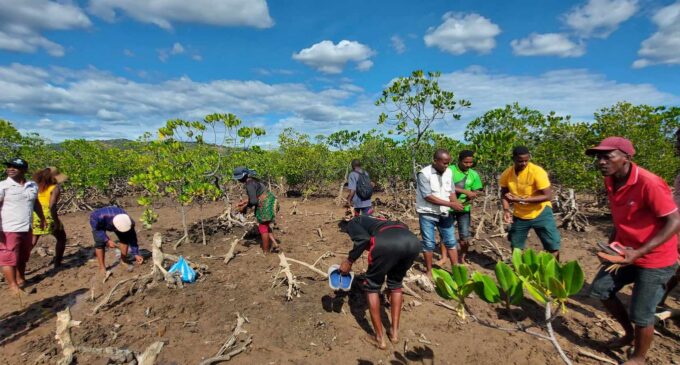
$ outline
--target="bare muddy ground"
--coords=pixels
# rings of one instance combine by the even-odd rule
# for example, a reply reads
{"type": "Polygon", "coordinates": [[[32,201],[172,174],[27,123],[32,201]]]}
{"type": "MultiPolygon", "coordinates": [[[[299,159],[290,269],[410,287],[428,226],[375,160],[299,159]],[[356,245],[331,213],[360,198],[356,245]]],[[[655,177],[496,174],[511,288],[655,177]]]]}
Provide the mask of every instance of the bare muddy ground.
{"type": "MultiPolygon", "coordinates": [[[[255,239],[242,242],[236,248],[237,255],[227,266],[221,260],[203,257],[225,255],[233,239],[244,234],[240,228],[229,232],[218,230],[209,235],[206,247],[195,230],[190,243],[184,243],[174,253],[171,243],[180,236],[180,216],[173,208],[160,208],[160,220],[152,229],[139,231],[141,248],[150,250],[153,232],[162,232],[165,241],[164,250],[210,267],[201,282],[187,285],[182,289],[170,289],[161,284],[134,295],[125,295],[125,289],[113,295],[111,305],[92,316],[92,309],[111,288],[122,279],[150,272],[152,266],[149,261],[129,273],[116,264],[113,277],[95,289],[96,302],[89,300],[97,269],[93,256],[91,232],[87,224],[87,211],[63,216],[69,237],[64,270],[51,272],[50,256],[42,257],[35,253],[29,264],[29,292],[22,310],[16,300],[6,295],[6,285],[0,288],[0,364],[55,364],[61,357],[61,349],[54,338],[57,312],[70,306],[73,318],[83,322],[72,331],[75,344],[93,347],[119,347],[141,352],[154,341],[164,341],[165,345],[156,364],[195,364],[215,354],[232,332],[237,312],[249,319],[244,328],[253,339],[250,348],[229,361],[236,364],[493,364],[562,364],[551,343],[523,333],[508,333],[459,318],[452,312],[435,304],[440,300],[434,293],[426,293],[411,285],[423,299],[405,296],[400,342],[383,351],[370,346],[364,339],[371,331],[364,295],[358,287],[346,295],[336,296],[317,274],[297,264],[291,264],[292,271],[302,283],[302,293],[291,301],[285,301],[286,286],[271,287],[280,262],[277,255],[263,256],[255,239]]],[[[317,266],[324,272],[331,263],[339,263],[352,244],[337,225],[344,210],[328,199],[284,199],[275,232],[287,257],[312,263],[326,252],[336,252],[335,256],[322,259],[317,266]],[[290,215],[293,202],[297,202],[298,214],[290,215]]],[[[598,361],[578,355],[579,347],[600,356],[622,361],[623,354],[604,350],[599,343],[615,336],[620,327],[607,317],[599,303],[588,298],[585,290],[569,302],[567,314],[555,321],[554,326],[562,346],[575,363],[596,365],[598,361]]],[[[599,267],[594,254],[596,241],[604,239],[609,226],[607,219],[592,219],[594,226],[590,233],[564,232],[562,260],[578,259],[585,271],[588,283],[599,267]]],[[[667,321],[664,327],[660,324],[648,364],[680,364],[680,322],[667,321]]],[[[504,310],[472,298],[469,305],[478,317],[506,327],[513,326],[504,310]]],[[[492,270],[496,257],[482,246],[482,241],[476,243],[470,265],[472,270],[492,270]]],[[[526,325],[542,318],[542,308],[527,299],[515,313],[526,325]]],[[[78,364],[107,364],[107,358],[78,354],[78,364]]],[[[224,206],[216,203],[203,208],[204,217],[216,217],[224,206]]],[[[676,290],[668,304],[680,309],[680,290],[676,290]]],[[[51,251],[54,240],[50,237],[42,240],[41,245],[51,251]]],[[[198,221],[198,207],[189,212],[189,222],[198,221]]],[[[360,273],[365,267],[365,260],[359,260],[353,269],[360,273]]],[[[136,219],[142,210],[136,206],[127,208],[136,219]]],[[[115,264],[113,251],[107,253],[107,263],[115,264]]],[[[531,247],[539,248],[536,238],[531,236],[531,247]]],[[[417,221],[407,221],[411,228],[417,231],[417,221]]],[[[507,246],[502,238],[491,238],[500,245],[507,246]]],[[[620,295],[627,301],[631,292],[627,290],[620,295]]]]}

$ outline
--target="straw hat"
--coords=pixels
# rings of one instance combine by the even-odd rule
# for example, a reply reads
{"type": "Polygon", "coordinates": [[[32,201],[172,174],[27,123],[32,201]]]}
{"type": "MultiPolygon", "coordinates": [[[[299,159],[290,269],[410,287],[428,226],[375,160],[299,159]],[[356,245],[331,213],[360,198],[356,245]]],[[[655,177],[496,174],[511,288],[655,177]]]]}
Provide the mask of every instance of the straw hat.
{"type": "Polygon", "coordinates": [[[60,172],[59,171],[57,167],[52,166],[48,167],[48,168],[53,176],[57,182],[58,183],[62,183],[68,180],[68,176],[60,172]]]}

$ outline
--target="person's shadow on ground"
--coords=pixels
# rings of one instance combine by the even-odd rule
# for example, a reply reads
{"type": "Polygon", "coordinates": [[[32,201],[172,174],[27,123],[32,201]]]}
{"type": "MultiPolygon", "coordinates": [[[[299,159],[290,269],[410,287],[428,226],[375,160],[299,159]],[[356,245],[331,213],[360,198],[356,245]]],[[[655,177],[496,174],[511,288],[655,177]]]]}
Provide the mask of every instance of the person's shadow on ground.
{"type": "Polygon", "coordinates": [[[36,328],[55,317],[57,313],[71,305],[75,300],[76,296],[86,293],[87,289],[81,288],[66,294],[43,299],[43,300],[33,303],[26,308],[9,313],[0,318],[0,346],[4,346],[8,343],[12,342],[29,333],[36,328]]]}

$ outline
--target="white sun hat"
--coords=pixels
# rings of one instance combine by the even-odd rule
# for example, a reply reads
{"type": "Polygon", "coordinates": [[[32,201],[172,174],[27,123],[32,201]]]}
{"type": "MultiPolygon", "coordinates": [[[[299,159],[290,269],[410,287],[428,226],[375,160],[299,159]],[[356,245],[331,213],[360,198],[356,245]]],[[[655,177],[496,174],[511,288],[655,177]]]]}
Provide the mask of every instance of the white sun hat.
{"type": "Polygon", "coordinates": [[[128,214],[119,214],[113,217],[113,224],[116,230],[122,233],[128,232],[132,227],[132,221],[128,214]]]}

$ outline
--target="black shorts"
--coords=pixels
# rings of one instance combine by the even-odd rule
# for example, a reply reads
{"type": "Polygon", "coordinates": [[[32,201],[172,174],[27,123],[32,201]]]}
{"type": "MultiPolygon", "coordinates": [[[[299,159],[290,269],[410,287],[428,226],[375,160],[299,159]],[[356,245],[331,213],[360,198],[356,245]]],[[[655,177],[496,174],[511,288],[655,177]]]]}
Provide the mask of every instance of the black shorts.
{"type": "Polygon", "coordinates": [[[401,289],[403,279],[421,250],[421,244],[419,239],[411,232],[407,229],[401,227],[385,228],[372,238],[372,242],[369,252],[369,265],[366,274],[364,285],[367,292],[379,292],[387,277],[387,289],[392,290],[401,289]]]}
{"type": "MultiPolygon", "coordinates": [[[[132,246],[137,246],[137,237],[135,229],[131,229],[130,231],[124,233],[116,232],[118,231],[113,231],[116,235],[118,239],[121,243],[126,244],[132,246]]],[[[102,249],[106,248],[107,241],[98,240],[98,239],[93,230],[93,237],[95,242],[94,247],[102,249]]]]}

